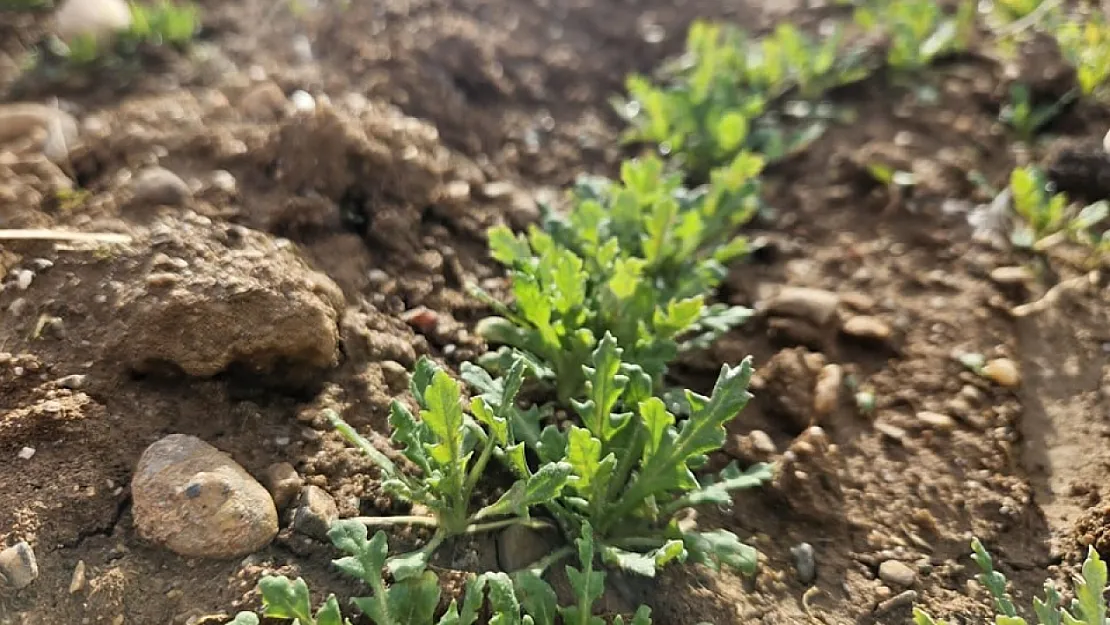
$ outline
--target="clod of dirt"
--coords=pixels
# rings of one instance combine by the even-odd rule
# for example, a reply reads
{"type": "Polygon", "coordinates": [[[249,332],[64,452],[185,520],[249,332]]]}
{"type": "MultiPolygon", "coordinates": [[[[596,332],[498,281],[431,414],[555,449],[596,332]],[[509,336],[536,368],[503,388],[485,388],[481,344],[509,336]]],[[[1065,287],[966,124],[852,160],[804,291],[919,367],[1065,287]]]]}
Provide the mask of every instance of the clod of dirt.
{"type": "Polygon", "coordinates": [[[814,418],[819,420],[835,411],[840,402],[840,392],[843,382],[843,368],[839,365],[830,363],[824,366],[819,373],[814,388],[814,418]]]}
{"type": "Polygon", "coordinates": [[[843,324],[842,331],[845,335],[862,340],[883,343],[889,340],[893,333],[891,328],[885,321],[873,316],[860,315],[851,317],[843,324]]]}
{"type": "Polygon", "coordinates": [[[886,560],[880,564],[878,573],[881,580],[888,585],[899,588],[905,588],[913,585],[916,580],[916,571],[907,565],[897,560],[886,560]]]}
{"type": "Polygon", "coordinates": [[[499,565],[503,571],[510,573],[522,570],[552,552],[559,547],[561,542],[557,533],[549,530],[537,530],[518,525],[512,525],[499,533],[497,539],[497,553],[499,565]]]}
{"type": "Polygon", "coordinates": [[[141,536],[180,555],[199,558],[230,559],[246,555],[267,545],[278,532],[277,512],[270,494],[244,469],[224,453],[198,438],[182,434],[172,434],[150,445],[141,456],[131,483],[135,524],[141,536]]]}
{"type": "Polygon", "coordinates": [[[1069,197],[1079,201],[1092,202],[1110,198],[1110,156],[1098,141],[1085,142],[1066,144],[1058,147],[1050,157],[1046,172],[1056,187],[1057,192],[1066,193],[1069,197]]]}
{"type": "Polygon", "coordinates": [[[409,368],[416,362],[417,354],[414,344],[412,330],[401,320],[372,310],[367,312],[350,312],[343,318],[343,343],[346,353],[352,360],[360,362],[393,361],[409,368]]]}
{"type": "Polygon", "coordinates": [[[929,411],[921,411],[916,414],[917,420],[924,426],[933,430],[945,432],[953,430],[956,424],[955,419],[945,414],[929,411]]]}
{"type": "Polygon", "coordinates": [[[338,324],[344,300],[339,288],[326,276],[313,270],[290,249],[257,232],[236,227],[214,232],[201,221],[195,224],[174,220],[161,223],[152,233],[153,245],[140,260],[147,268],[146,286],[123,292],[118,309],[121,328],[115,348],[127,365],[139,372],[153,371],[166,362],[193,376],[213,376],[237,364],[256,374],[276,374],[292,383],[305,383],[315,374],[338,363],[338,324]]]}
{"type": "Polygon", "coordinates": [[[815,423],[820,418],[815,409],[816,402],[815,389],[821,365],[819,361],[820,355],[801,347],[778,351],[759,371],[759,376],[763,381],[762,396],[766,398],[770,412],[787,420],[787,429],[792,433],[799,433],[815,423]]]}
{"type": "Polygon", "coordinates": [[[144,169],[136,177],[133,189],[134,194],[132,200],[135,204],[174,206],[184,205],[193,195],[189,186],[177,174],[164,168],[155,166],[144,169]]]}
{"type": "Polygon", "coordinates": [[[251,88],[239,101],[239,110],[245,118],[252,121],[269,122],[278,121],[284,117],[289,106],[289,102],[285,94],[277,84],[271,81],[265,81],[251,88]]]}
{"type": "Polygon", "coordinates": [[[1034,281],[1035,277],[1030,269],[1025,266],[1004,266],[992,270],[989,275],[992,281],[1002,286],[1007,286],[1026,285],[1034,281]]]}
{"type": "Polygon", "coordinates": [[[290,524],[295,531],[319,540],[326,540],[328,528],[338,519],[339,513],[335,500],[324,490],[314,485],[309,485],[303,489],[296,506],[292,511],[290,524]]]}
{"type": "Polygon", "coordinates": [[[267,467],[262,481],[270,493],[278,510],[282,510],[288,506],[300,491],[303,486],[304,482],[293,466],[287,462],[280,462],[267,467]]]}
{"type": "Polygon", "coordinates": [[[71,115],[57,108],[33,103],[18,103],[0,106],[0,144],[12,152],[26,157],[37,153],[46,156],[51,162],[60,163],[66,161],[71,149],[78,143],[80,133],[76,119],[71,115]]]}
{"type": "Polygon", "coordinates": [[[92,37],[100,42],[114,37],[118,32],[128,28],[131,24],[132,18],[129,4],[123,0],[66,0],[55,14],[57,36],[68,42],[80,37],[92,37]]]}
{"type": "Polygon", "coordinates": [[[18,590],[28,586],[38,577],[39,572],[35,555],[31,547],[26,542],[22,541],[0,552],[0,584],[6,584],[18,590]]]}
{"type": "Polygon", "coordinates": [[[799,318],[819,326],[824,326],[832,320],[835,314],[839,301],[837,294],[826,290],[800,287],[785,287],[778,294],[766,302],[765,309],[768,314],[775,316],[781,316],[799,318]]]}
{"type": "Polygon", "coordinates": [[[838,466],[841,462],[838,448],[832,444],[823,429],[819,427],[810,427],[795,440],[784,454],[772,483],[774,492],[799,514],[820,519],[838,519],[843,502],[843,495],[838,475],[838,466]]]}

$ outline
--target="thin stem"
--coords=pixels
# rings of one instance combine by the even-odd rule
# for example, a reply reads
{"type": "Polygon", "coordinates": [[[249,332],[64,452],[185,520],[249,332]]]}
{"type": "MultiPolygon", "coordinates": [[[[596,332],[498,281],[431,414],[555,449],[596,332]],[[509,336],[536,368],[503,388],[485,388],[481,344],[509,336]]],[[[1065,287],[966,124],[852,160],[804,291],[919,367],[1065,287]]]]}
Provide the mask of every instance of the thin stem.
{"type": "Polygon", "coordinates": [[[471,494],[483,472],[493,451],[495,446],[491,433],[486,439],[482,452],[467,478],[462,493],[460,493],[461,504],[464,510],[468,501],[469,502],[471,494]]]}
{"type": "Polygon", "coordinates": [[[467,526],[464,533],[471,534],[485,532],[515,525],[519,525],[531,529],[550,529],[554,527],[551,524],[545,521],[534,519],[528,519],[521,517],[513,517],[515,518],[506,519],[485,523],[473,523],[467,526]]]}
{"type": "Polygon", "coordinates": [[[550,567],[573,553],[573,549],[568,546],[564,546],[524,568],[540,577],[550,567]]]}
{"type": "Polygon", "coordinates": [[[355,517],[351,519],[370,527],[374,527],[398,525],[414,525],[430,527],[438,527],[439,523],[436,518],[427,516],[392,516],[388,517],[355,517]]]}

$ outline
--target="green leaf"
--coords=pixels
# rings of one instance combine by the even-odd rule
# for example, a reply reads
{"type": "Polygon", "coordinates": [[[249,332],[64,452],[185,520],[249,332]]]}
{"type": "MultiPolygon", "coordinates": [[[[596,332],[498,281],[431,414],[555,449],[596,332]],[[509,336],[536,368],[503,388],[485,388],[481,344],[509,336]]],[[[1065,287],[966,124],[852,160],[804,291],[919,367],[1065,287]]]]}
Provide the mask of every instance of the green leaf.
{"type": "Polygon", "coordinates": [[[547,463],[525,480],[517,481],[495,502],[484,508],[475,515],[475,519],[512,514],[527,517],[529,508],[550,502],[560,495],[565,487],[572,478],[573,466],[567,462],[547,463]]]}
{"type": "Polygon", "coordinates": [[[913,610],[914,625],[949,625],[945,620],[935,620],[926,612],[920,608],[915,606],[913,610]]]}
{"type": "Polygon", "coordinates": [[[593,530],[587,521],[582,528],[582,536],[575,540],[581,569],[566,565],[566,571],[569,582],[577,600],[577,604],[570,606],[561,606],[559,610],[568,625],[604,625],[604,619],[592,616],[592,606],[604,592],[604,573],[593,571],[593,560],[595,552],[593,530]]]}
{"type": "Polygon", "coordinates": [[[437,577],[432,571],[425,571],[422,575],[408,578],[400,582],[394,583],[387,591],[390,615],[398,625],[423,625],[432,623],[435,611],[439,601],[441,590],[437,577]]]}
{"type": "Polygon", "coordinates": [[[741,542],[737,536],[731,532],[722,529],[708,532],[686,532],[682,535],[691,562],[703,564],[718,570],[722,565],[747,575],[755,574],[758,563],[758,552],[753,548],[741,542]]]}
{"type": "Polygon", "coordinates": [[[981,573],[976,577],[988,590],[994,599],[998,610],[1003,616],[1014,617],[1018,616],[1016,609],[1006,589],[1006,579],[1003,574],[994,570],[991,555],[976,537],[971,544],[973,551],[972,560],[979,566],[981,573]]]}
{"type": "Polygon", "coordinates": [[[676,336],[689,329],[700,319],[704,308],[704,299],[701,295],[680,300],[675,300],[668,302],[665,312],[661,309],[656,309],[653,320],[653,327],[657,335],[662,338],[670,338],[676,336]]]}
{"type": "Polygon", "coordinates": [[[389,424],[391,428],[391,440],[400,447],[403,455],[423,470],[425,475],[431,474],[432,468],[425,450],[425,429],[401,402],[394,400],[391,404],[389,424]]]}
{"type": "Polygon", "coordinates": [[[514,586],[518,597],[526,613],[534,618],[535,625],[555,625],[558,608],[558,598],[553,588],[539,576],[528,570],[523,570],[513,575],[514,586]]]}
{"type": "Polygon", "coordinates": [[[506,573],[484,573],[489,589],[489,600],[492,613],[489,625],[518,625],[522,623],[519,604],[513,586],[511,578],[506,573]]]}
{"type": "Polygon", "coordinates": [[[605,563],[646,577],[654,577],[658,569],[673,561],[685,559],[687,553],[683,541],[679,540],[669,540],[660,547],[645,553],[628,551],[610,546],[602,546],[601,551],[602,558],[605,563]]]}
{"type": "Polygon", "coordinates": [[[421,419],[437,442],[431,444],[425,443],[430,459],[443,471],[444,481],[434,488],[441,494],[454,494],[461,491],[466,470],[467,458],[463,450],[464,428],[465,423],[460,400],[460,389],[457,383],[442,370],[434,374],[432,381],[425,394],[428,409],[421,411],[421,419]]]}
{"type": "Polygon", "coordinates": [[[1045,593],[1045,599],[1034,598],[1033,603],[1034,611],[1038,618],[1040,625],[1060,625],[1062,616],[1060,608],[1060,595],[1050,583],[1046,582],[1044,587],[1045,593]]]}
{"type": "Polygon", "coordinates": [[[316,625],[342,625],[346,622],[341,613],[338,601],[334,595],[329,595],[324,604],[317,612],[315,618],[316,625]]]}
{"type": "Polygon", "coordinates": [[[1089,546],[1087,557],[1082,566],[1082,575],[1076,584],[1075,590],[1079,613],[1086,623],[1100,624],[1105,622],[1107,612],[1104,594],[1107,586],[1107,567],[1093,547],[1089,546]]]}
{"type": "Polygon", "coordinates": [[[725,506],[731,505],[732,501],[731,491],[754,488],[770,481],[773,477],[773,469],[771,465],[766,463],[757,463],[742,472],[734,462],[721,471],[717,479],[704,481],[699,489],[688,493],[676,501],[675,505],[682,507],[694,507],[706,504],[725,506]]]}
{"type": "Polygon", "coordinates": [[[292,581],[283,576],[264,576],[259,582],[259,588],[262,596],[263,610],[263,616],[274,618],[288,618],[295,619],[304,625],[311,625],[313,621],[309,589],[303,579],[292,581]]]}
{"type": "Polygon", "coordinates": [[[487,234],[491,256],[505,266],[512,267],[531,258],[531,249],[524,237],[517,237],[507,226],[495,226],[489,230],[487,234]]]}
{"type": "Polygon", "coordinates": [[[606,333],[593,353],[591,360],[593,367],[583,366],[583,370],[588,378],[587,387],[588,400],[581,402],[576,401],[572,402],[575,409],[581,417],[586,428],[603,443],[607,441],[627,420],[627,415],[619,415],[616,424],[611,414],[628,382],[628,378],[620,373],[621,357],[623,350],[618,347],[616,339],[610,334],[606,333]]]}
{"type": "Polygon", "coordinates": [[[748,119],[742,114],[735,111],[730,111],[724,115],[718,124],[716,130],[716,138],[723,152],[730,153],[739,148],[744,142],[747,137],[748,129],[748,119]]]}
{"type": "Polygon", "coordinates": [[[356,520],[339,520],[332,524],[328,531],[328,537],[335,547],[348,555],[333,562],[341,571],[363,581],[372,587],[381,582],[381,572],[385,564],[388,553],[387,537],[383,531],[377,531],[372,540],[367,540],[368,530],[364,524],[356,520]]]}
{"type": "Polygon", "coordinates": [[[433,379],[436,374],[442,372],[441,368],[430,359],[425,356],[419,359],[410,378],[410,390],[422,408],[427,408],[425,396],[427,389],[431,384],[433,379]]]}

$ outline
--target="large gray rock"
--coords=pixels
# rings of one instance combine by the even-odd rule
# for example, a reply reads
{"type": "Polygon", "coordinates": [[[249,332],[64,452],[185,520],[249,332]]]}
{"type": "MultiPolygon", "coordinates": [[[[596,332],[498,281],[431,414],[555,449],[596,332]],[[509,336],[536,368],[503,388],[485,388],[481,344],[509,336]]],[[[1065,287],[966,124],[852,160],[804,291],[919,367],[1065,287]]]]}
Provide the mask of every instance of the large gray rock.
{"type": "Polygon", "coordinates": [[[256,551],[269,543],[278,532],[278,518],[274,503],[268,491],[230,457],[196,437],[174,433],[152,444],[142,454],[132,480],[133,514],[140,536],[183,556],[216,559],[232,559],[256,551]]]}

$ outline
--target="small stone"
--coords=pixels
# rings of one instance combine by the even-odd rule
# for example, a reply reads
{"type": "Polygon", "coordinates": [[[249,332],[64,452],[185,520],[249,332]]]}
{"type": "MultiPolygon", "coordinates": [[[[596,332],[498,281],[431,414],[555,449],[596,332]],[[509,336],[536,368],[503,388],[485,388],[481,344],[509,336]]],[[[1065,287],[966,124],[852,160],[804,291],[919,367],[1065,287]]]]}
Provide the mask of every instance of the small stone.
{"type": "Polygon", "coordinates": [[[541,558],[553,552],[558,546],[558,539],[554,532],[529,528],[519,525],[512,525],[500,532],[497,538],[497,551],[498,563],[502,571],[509,573],[518,571],[536,562],[541,558]]]}
{"type": "Polygon", "coordinates": [[[79,37],[89,37],[102,42],[112,38],[118,33],[128,28],[131,24],[132,17],[129,5],[125,0],[66,0],[55,13],[56,34],[64,41],[70,42],[79,37]]]}
{"type": "Polygon", "coordinates": [[[30,270],[25,269],[17,272],[16,277],[16,285],[19,290],[27,290],[30,286],[33,280],[35,274],[30,270]]]}
{"type": "Polygon", "coordinates": [[[78,123],[73,116],[55,107],[31,103],[14,103],[12,104],[0,104],[0,144],[36,134],[44,137],[43,149],[45,154],[47,140],[58,140],[50,135],[60,133],[61,140],[72,146],[77,142],[79,135],[78,123]]]}
{"type": "Polygon", "coordinates": [[[251,88],[239,101],[239,109],[243,116],[253,121],[278,121],[285,115],[289,102],[281,88],[275,83],[271,81],[265,81],[251,88]]]}
{"type": "Polygon", "coordinates": [[[311,112],[316,110],[316,100],[312,95],[303,90],[297,90],[291,95],[290,99],[293,105],[294,109],[300,112],[311,112]]]}
{"type": "Polygon", "coordinates": [[[777,448],[770,436],[765,432],[761,430],[753,430],[747,435],[754,449],[762,453],[769,455],[773,455],[777,452],[777,448]]]}
{"type": "Polygon", "coordinates": [[[433,310],[423,307],[408,310],[401,314],[401,319],[415,329],[425,334],[434,331],[438,323],[438,314],[433,310]]]}
{"type": "Polygon", "coordinates": [[[916,573],[914,569],[907,565],[897,560],[886,560],[879,565],[879,577],[885,583],[891,586],[905,588],[913,585],[916,579],[916,573]]]}
{"type": "Polygon", "coordinates": [[[1006,267],[1000,267],[991,271],[990,278],[995,282],[1004,286],[1009,286],[1026,284],[1032,282],[1035,278],[1032,272],[1026,266],[1010,266],[1006,267]]]}
{"type": "Polygon", "coordinates": [[[212,173],[210,180],[210,184],[211,188],[226,194],[231,195],[236,194],[238,187],[237,181],[233,174],[225,170],[217,170],[212,173]]]}
{"type": "Polygon", "coordinates": [[[274,464],[267,468],[264,475],[263,482],[273,498],[276,507],[280,510],[286,508],[300,491],[304,484],[303,480],[294,467],[288,461],[274,464]]]}
{"type": "Polygon", "coordinates": [[[767,302],[766,309],[770,314],[791,317],[799,317],[821,326],[825,325],[834,315],[839,302],[839,298],[836,293],[820,289],[797,287],[786,287],[767,302]]]}
{"type": "Polygon", "coordinates": [[[798,579],[802,583],[808,585],[814,581],[816,577],[816,572],[815,551],[811,544],[803,542],[789,549],[794,559],[794,563],[798,579]]]}
{"type": "Polygon", "coordinates": [[[954,429],[956,424],[953,418],[945,414],[929,411],[922,411],[917,413],[916,417],[925,426],[942,431],[950,431],[954,429]]]}
{"type": "Polygon", "coordinates": [[[83,374],[74,374],[63,377],[55,382],[58,386],[72,390],[79,390],[85,387],[87,383],[88,376],[83,374]]]}
{"type": "Polygon", "coordinates": [[[843,371],[839,364],[828,364],[823,367],[818,375],[814,392],[814,410],[818,418],[831,414],[839,405],[840,391],[843,381],[843,371]]]}
{"type": "Polygon", "coordinates": [[[849,318],[845,323],[842,329],[843,333],[847,335],[862,339],[881,341],[889,339],[892,334],[891,327],[886,323],[877,317],[861,315],[849,318]]]}
{"type": "Polygon", "coordinates": [[[86,584],[86,566],[84,560],[79,560],[74,570],[69,588],[69,593],[74,594],[83,590],[86,584]]]}
{"type": "Polygon", "coordinates": [[[396,361],[386,360],[379,363],[384,381],[390,392],[397,393],[404,391],[408,387],[409,381],[409,374],[405,367],[396,361]]]}
{"type": "Polygon", "coordinates": [[[326,540],[328,529],[338,518],[338,508],[333,498],[325,490],[310,484],[302,492],[296,507],[293,511],[291,524],[294,530],[302,534],[321,540],[326,540]]]}
{"type": "Polygon", "coordinates": [[[273,500],[264,487],[227,455],[196,437],[173,433],[150,445],[140,457],[131,484],[134,521],[142,537],[186,557],[225,559],[241,557],[267,545],[278,532],[277,515],[273,500]]]}
{"type": "Polygon", "coordinates": [[[1012,388],[1020,385],[1020,373],[1016,364],[1011,359],[1005,358],[989,360],[983,367],[981,371],[981,375],[1003,387],[1012,388]]]}
{"type": "Polygon", "coordinates": [[[32,447],[24,447],[17,453],[17,457],[22,460],[30,460],[36,453],[36,449],[32,447]]]}
{"type": "Polygon", "coordinates": [[[18,590],[27,587],[38,577],[39,572],[34,552],[29,544],[22,541],[0,552],[0,581],[18,590]]]}
{"type": "Polygon", "coordinates": [[[176,174],[162,167],[149,167],[140,172],[137,176],[134,185],[134,201],[153,205],[180,206],[186,203],[192,196],[192,192],[188,185],[176,174]]]}
{"type": "Polygon", "coordinates": [[[875,429],[881,434],[886,437],[900,443],[905,441],[906,436],[906,432],[901,428],[885,422],[876,422],[874,425],[875,429]]]}

